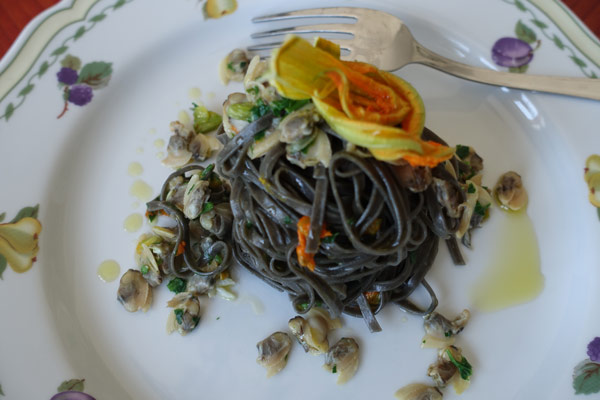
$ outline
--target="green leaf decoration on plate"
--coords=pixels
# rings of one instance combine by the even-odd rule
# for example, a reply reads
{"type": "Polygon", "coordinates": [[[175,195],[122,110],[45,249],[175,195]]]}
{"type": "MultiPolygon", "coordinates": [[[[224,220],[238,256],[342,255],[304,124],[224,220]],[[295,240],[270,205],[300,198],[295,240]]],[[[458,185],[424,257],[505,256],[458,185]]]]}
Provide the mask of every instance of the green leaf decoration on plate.
{"type": "Polygon", "coordinates": [[[21,97],[21,96],[25,96],[31,92],[33,90],[34,86],[34,85],[30,83],[26,86],[20,91],[18,96],[21,97]]]}
{"type": "Polygon", "coordinates": [[[38,217],[39,209],[39,205],[37,205],[33,207],[25,207],[20,210],[17,214],[10,222],[11,223],[15,223],[24,218],[28,217],[32,218],[36,218],[38,217]]]}
{"type": "Polygon", "coordinates": [[[5,113],[4,116],[7,121],[9,120],[9,119],[12,115],[15,109],[13,103],[11,103],[13,102],[9,103],[5,109],[5,113]]]}
{"type": "Polygon", "coordinates": [[[561,50],[565,47],[561,40],[555,35],[554,34],[552,39],[555,45],[561,50]]]}
{"type": "Polygon", "coordinates": [[[528,10],[527,9],[524,4],[520,1],[519,0],[515,0],[515,6],[520,10],[524,12],[528,10]]]}
{"type": "Polygon", "coordinates": [[[539,28],[541,29],[545,29],[549,26],[547,24],[542,21],[541,21],[537,19],[532,19],[531,22],[539,28]]]}
{"type": "Polygon", "coordinates": [[[576,394],[591,394],[600,392],[600,364],[591,361],[591,360],[587,359],[580,363],[574,368],[573,379],[573,386],[576,394]]]}
{"type": "Polygon", "coordinates": [[[100,62],[92,62],[85,65],[82,69],[79,75],[78,83],[85,83],[93,89],[99,89],[107,86],[111,76],[112,72],[112,63],[100,62]]]}
{"type": "Polygon", "coordinates": [[[49,66],[48,62],[44,61],[40,66],[40,67],[38,71],[38,76],[43,76],[47,71],[49,67],[49,66]]]}
{"type": "Polygon", "coordinates": [[[586,67],[587,65],[584,61],[579,58],[575,56],[571,56],[570,58],[575,62],[575,64],[579,66],[580,67],[586,67]]]}
{"type": "Polygon", "coordinates": [[[68,50],[68,46],[64,46],[64,45],[54,50],[51,54],[51,55],[56,56],[58,56],[64,53],[68,50]]]}
{"type": "Polygon", "coordinates": [[[75,39],[73,40],[77,40],[80,38],[85,34],[87,30],[86,30],[85,26],[81,26],[76,32],[73,38],[75,39]]]}
{"type": "Polygon", "coordinates": [[[106,14],[102,13],[100,14],[93,16],[95,17],[90,18],[90,22],[99,22],[106,18],[106,14]]]}
{"type": "Polygon", "coordinates": [[[535,32],[521,21],[522,20],[519,20],[515,28],[515,33],[518,38],[528,43],[533,43],[537,40],[537,36],[535,32]]]}
{"type": "Polygon", "coordinates": [[[125,0],[119,0],[114,4],[113,9],[115,9],[115,10],[123,6],[126,2],[125,0]]]}
{"type": "Polygon", "coordinates": [[[63,382],[58,386],[57,390],[60,394],[60,392],[69,391],[76,391],[83,392],[84,390],[84,383],[85,379],[71,379],[63,382]]]}

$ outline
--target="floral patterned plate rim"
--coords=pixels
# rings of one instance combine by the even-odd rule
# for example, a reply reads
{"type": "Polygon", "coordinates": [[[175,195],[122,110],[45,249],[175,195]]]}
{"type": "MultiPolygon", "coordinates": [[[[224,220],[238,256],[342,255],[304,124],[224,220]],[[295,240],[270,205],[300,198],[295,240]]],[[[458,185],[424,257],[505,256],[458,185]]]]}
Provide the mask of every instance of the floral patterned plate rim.
{"type": "MultiPolygon", "coordinates": [[[[218,2],[139,0],[78,0],[62,2],[33,20],[0,64],[0,182],[5,189],[0,194],[0,313],[2,332],[0,343],[0,398],[19,399],[238,398],[304,398],[309,395],[333,399],[368,395],[392,399],[396,389],[413,382],[428,382],[425,372],[435,352],[419,348],[422,331],[421,319],[387,308],[379,317],[384,331],[372,336],[361,321],[346,317],[338,335],[356,336],[361,348],[361,362],[357,375],[343,387],[321,368],[322,360],[293,349],[286,370],[268,380],[256,362],[255,343],[274,331],[283,329],[293,313],[286,298],[241,271],[234,272],[238,297],[234,302],[216,300],[205,303],[199,328],[187,337],[165,335],[167,290],[157,291],[151,311],[130,316],[115,300],[118,281],[104,282],[98,278],[98,267],[113,259],[123,272],[133,265],[133,247],[141,231],[128,232],[127,217],[144,213],[142,187],[154,194],[169,172],[160,162],[171,121],[186,114],[193,102],[215,110],[234,86],[225,87],[218,81],[217,64],[230,49],[249,45],[250,17],[288,9],[272,0],[227,2],[228,11],[219,19],[218,2]]],[[[598,260],[599,221],[594,208],[597,167],[593,155],[600,152],[600,137],[594,134],[600,102],[487,87],[458,80],[419,66],[410,66],[398,72],[421,92],[427,111],[427,125],[451,143],[473,145],[487,162],[483,181],[492,186],[500,173],[512,168],[522,173],[530,193],[529,213],[538,245],[545,288],[535,299],[493,313],[474,308],[471,292],[502,246],[503,212],[495,209],[487,226],[475,235],[466,267],[452,267],[447,254],[441,251],[429,278],[440,299],[440,312],[451,314],[470,307],[474,317],[460,339],[473,367],[473,382],[462,398],[575,398],[600,391],[598,260]]],[[[356,1],[350,5],[377,8],[400,16],[423,44],[453,59],[517,73],[599,77],[600,47],[596,38],[557,0],[420,1],[356,1]]],[[[337,5],[307,0],[293,8],[337,5]]],[[[445,398],[458,398],[451,389],[445,391],[445,398]]]]}

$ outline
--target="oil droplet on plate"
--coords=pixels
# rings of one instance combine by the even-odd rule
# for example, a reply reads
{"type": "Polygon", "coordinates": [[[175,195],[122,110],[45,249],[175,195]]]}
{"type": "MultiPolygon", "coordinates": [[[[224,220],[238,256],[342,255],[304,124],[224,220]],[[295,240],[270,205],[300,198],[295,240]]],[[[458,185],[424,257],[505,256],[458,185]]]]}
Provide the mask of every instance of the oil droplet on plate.
{"type": "Polygon", "coordinates": [[[128,216],[125,220],[123,225],[124,229],[128,232],[135,232],[139,230],[142,226],[143,222],[143,218],[141,214],[137,213],[133,213],[128,216]]]}
{"type": "Polygon", "coordinates": [[[157,152],[156,155],[157,158],[161,160],[165,158],[165,156],[164,152],[157,152]]]}
{"type": "Polygon", "coordinates": [[[207,98],[210,100],[215,98],[216,96],[215,92],[210,92],[207,94],[207,98]]]}
{"type": "Polygon", "coordinates": [[[99,265],[97,269],[97,274],[100,279],[105,282],[111,282],[115,280],[119,276],[120,272],[120,265],[116,261],[112,260],[106,260],[99,265]]]}
{"type": "Polygon", "coordinates": [[[157,133],[156,129],[154,128],[153,128],[149,130],[149,134],[153,135],[157,133]]]}
{"type": "Polygon", "coordinates": [[[140,206],[140,202],[136,201],[134,202],[133,202],[131,206],[132,206],[132,208],[136,209],[140,206]]]}
{"type": "Polygon", "coordinates": [[[525,303],[534,299],[540,294],[544,286],[544,277],[541,272],[539,248],[532,222],[524,210],[519,212],[510,212],[502,213],[498,229],[500,239],[490,258],[490,264],[477,282],[471,293],[474,305],[482,311],[495,311],[525,303]]]}
{"type": "Polygon", "coordinates": [[[165,141],[162,139],[156,139],[154,142],[154,146],[159,149],[162,149],[165,145],[165,141]]]}
{"type": "Polygon", "coordinates": [[[193,100],[197,99],[201,97],[202,93],[200,89],[196,87],[193,87],[189,89],[188,94],[189,98],[193,100]]]}
{"type": "Polygon", "coordinates": [[[128,169],[128,174],[133,177],[136,177],[142,174],[143,172],[143,168],[141,164],[137,162],[133,162],[129,164],[128,169]]]}
{"type": "Polygon", "coordinates": [[[131,185],[129,193],[138,199],[142,202],[146,202],[152,199],[153,195],[153,190],[148,184],[141,180],[137,180],[131,185]]]}
{"type": "Polygon", "coordinates": [[[191,119],[189,113],[185,110],[181,110],[178,115],[178,121],[180,122],[187,127],[191,126],[191,119]]]}
{"type": "Polygon", "coordinates": [[[144,151],[143,147],[138,147],[136,150],[136,151],[138,154],[142,154],[144,151]]]}

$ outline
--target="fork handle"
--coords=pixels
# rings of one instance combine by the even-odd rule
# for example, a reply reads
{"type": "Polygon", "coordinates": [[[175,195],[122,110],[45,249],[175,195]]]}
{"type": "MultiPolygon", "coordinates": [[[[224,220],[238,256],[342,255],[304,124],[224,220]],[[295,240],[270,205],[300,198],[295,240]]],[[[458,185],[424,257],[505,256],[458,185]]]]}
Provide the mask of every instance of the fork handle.
{"type": "Polygon", "coordinates": [[[416,42],[411,62],[423,64],[458,77],[476,82],[499,86],[559,94],[578,97],[600,100],[600,79],[586,78],[577,78],[539,75],[532,75],[503,72],[471,66],[451,60],[431,51],[416,42]]]}

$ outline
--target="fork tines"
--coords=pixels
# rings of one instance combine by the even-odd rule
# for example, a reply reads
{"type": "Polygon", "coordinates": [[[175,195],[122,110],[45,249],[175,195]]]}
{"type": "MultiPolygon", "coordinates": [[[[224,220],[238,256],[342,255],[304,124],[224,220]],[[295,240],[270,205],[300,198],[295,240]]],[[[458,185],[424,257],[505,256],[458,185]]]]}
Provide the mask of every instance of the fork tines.
{"type": "MultiPolygon", "coordinates": [[[[316,34],[353,36],[357,33],[353,23],[357,21],[357,16],[350,12],[348,8],[333,7],[331,8],[308,9],[262,16],[253,18],[251,22],[258,23],[274,22],[301,19],[309,20],[316,19],[341,20],[348,23],[326,23],[315,25],[300,25],[274,29],[258,32],[251,34],[251,39],[256,39],[283,36],[289,34],[316,34]]],[[[270,50],[279,46],[282,42],[271,42],[250,46],[246,49],[251,52],[257,52],[270,50]]],[[[349,50],[342,45],[347,40],[341,39],[334,40],[341,44],[343,50],[349,50]]]]}

